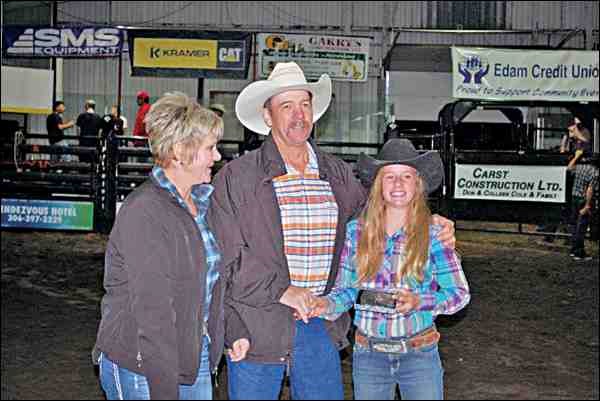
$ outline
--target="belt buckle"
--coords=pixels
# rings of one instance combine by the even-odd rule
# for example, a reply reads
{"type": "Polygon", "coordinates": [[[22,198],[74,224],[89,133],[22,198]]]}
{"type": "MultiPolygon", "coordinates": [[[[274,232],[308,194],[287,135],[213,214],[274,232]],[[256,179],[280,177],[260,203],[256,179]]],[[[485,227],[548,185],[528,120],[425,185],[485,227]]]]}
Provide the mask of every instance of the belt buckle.
{"type": "Polygon", "coordinates": [[[398,342],[396,343],[374,343],[372,346],[373,350],[380,352],[389,353],[407,353],[407,346],[405,342],[398,342]]]}

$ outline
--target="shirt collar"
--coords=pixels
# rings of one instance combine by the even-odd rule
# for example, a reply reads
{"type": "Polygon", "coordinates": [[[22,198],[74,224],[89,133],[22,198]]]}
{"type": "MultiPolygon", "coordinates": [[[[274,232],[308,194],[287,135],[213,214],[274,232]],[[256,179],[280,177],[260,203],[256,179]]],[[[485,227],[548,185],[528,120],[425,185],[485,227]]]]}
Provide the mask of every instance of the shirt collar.
{"type": "MultiPolygon", "coordinates": [[[[210,204],[210,198],[215,188],[210,184],[198,184],[193,186],[192,187],[192,199],[198,211],[198,216],[204,218],[210,204]]],[[[187,210],[187,206],[173,183],[169,179],[162,168],[158,166],[155,166],[152,171],[152,175],[161,188],[166,190],[177,200],[179,204],[187,210]]]]}
{"type": "MultiPolygon", "coordinates": [[[[311,144],[308,141],[306,144],[308,152],[308,156],[309,158],[307,168],[310,172],[319,173],[319,166],[317,157],[316,153],[311,144]]],[[[293,166],[286,164],[286,169],[289,174],[298,173],[293,166]]]]}
{"type": "Polygon", "coordinates": [[[385,235],[386,239],[392,240],[394,242],[404,237],[405,237],[406,233],[404,228],[400,228],[400,229],[390,236],[386,233],[385,235]]]}

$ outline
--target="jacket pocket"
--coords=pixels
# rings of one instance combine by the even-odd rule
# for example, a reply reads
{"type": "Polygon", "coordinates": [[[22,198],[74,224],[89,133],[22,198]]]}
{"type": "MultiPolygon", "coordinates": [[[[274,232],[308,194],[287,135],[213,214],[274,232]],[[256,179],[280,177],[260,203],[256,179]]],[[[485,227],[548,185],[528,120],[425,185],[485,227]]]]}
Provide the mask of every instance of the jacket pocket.
{"type": "Polygon", "coordinates": [[[230,287],[229,296],[233,301],[252,307],[260,307],[279,302],[279,299],[281,295],[289,285],[289,277],[284,274],[282,267],[272,262],[268,262],[257,256],[249,247],[242,247],[239,257],[234,261],[231,267],[230,287]]]}

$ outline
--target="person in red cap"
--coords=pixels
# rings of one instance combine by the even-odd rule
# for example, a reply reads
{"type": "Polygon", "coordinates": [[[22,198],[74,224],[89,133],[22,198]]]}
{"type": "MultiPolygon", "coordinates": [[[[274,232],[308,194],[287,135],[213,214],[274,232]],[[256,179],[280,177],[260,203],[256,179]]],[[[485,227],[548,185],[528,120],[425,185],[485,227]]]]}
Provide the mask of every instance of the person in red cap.
{"type": "MultiPolygon", "coordinates": [[[[139,107],[136,117],[134,129],[132,134],[135,136],[139,136],[148,137],[145,126],[144,119],[146,115],[150,109],[150,97],[148,92],[143,90],[138,92],[136,96],[139,107]]],[[[146,141],[139,140],[134,142],[135,147],[143,147],[148,145],[146,141]]]]}

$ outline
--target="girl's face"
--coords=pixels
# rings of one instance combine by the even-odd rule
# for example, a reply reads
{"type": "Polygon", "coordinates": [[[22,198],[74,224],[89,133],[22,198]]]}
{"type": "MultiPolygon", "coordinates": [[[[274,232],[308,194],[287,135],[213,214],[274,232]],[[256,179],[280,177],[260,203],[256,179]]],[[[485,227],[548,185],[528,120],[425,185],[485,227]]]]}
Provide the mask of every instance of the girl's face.
{"type": "Polygon", "coordinates": [[[415,196],[417,189],[417,185],[418,175],[416,169],[410,166],[397,164],[385,166],[382,170],[382,189],[384,202],[387,207],[399,209],[403,209],[408,207],[415,196]]]}

